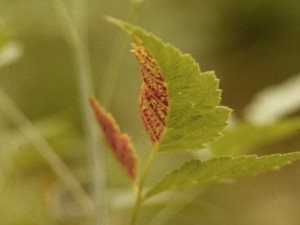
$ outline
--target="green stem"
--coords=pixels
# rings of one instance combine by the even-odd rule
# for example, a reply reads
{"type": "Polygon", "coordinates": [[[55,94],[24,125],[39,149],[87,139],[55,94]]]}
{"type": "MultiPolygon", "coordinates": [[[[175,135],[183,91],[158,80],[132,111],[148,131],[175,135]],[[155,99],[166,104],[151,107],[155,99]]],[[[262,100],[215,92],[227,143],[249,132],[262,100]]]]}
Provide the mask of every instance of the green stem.
{"type": "Polygon", "coordinates": [[[166,224],[173,218],[185,207],[193,201],[198,196],[204,191],[202,190],[196,190],[198,191],[187,194],[180,194],[180,195],[173,198],[165,205],[163,209],[152,218],[151,219],[147,225],[162,225],[166,224]]]}
{"type": "MultiPolygon", "coordinates": [[[[99,135],[97,126],[93,119],[94,118],[89,109],[87,98],[87,94],[94,91],[91,68],[87,45],[85,41],[86,29],[84,18],[85,13],[81,11],[79,17],[73,20],[65,5],[63,4],[61,0],[52,0],[55,8],[60,20],[64,22],[65,32],[65,36],[70,43],[70,45],[73,51],[77,68],[79,97],[82,114],[82,120],[87,148],[90,152],[90,156],[93,181],[93,197],[96,207],[95,224],[100,225],[104,225],[108,224],[107,211],[106,213],[107,197],[105,183],[105,173],[104,175],[105,167],[104,158],[99,147],[98,139],[99,135]],[[74,24],[76,23],[78,27],[74,24]],[[79,34],[80,31],[82,35],[79,34]]],[[[76,4],[83,10],[84,2],[83,0],[77,0],[76,4]]]]}
{"type": "Polygon", "coordinates": [[[135,205],[134,205],[130,219],[129,225],[135,225],[137,218],[138,213],[144,200],[143,195],[142,197],[143,190],[145,183],[146,178],[152,165],[154,158],[157,152],[157,145],[156,145],[151,152],[149,156],[138,184],[136,198],[135,205]]]}

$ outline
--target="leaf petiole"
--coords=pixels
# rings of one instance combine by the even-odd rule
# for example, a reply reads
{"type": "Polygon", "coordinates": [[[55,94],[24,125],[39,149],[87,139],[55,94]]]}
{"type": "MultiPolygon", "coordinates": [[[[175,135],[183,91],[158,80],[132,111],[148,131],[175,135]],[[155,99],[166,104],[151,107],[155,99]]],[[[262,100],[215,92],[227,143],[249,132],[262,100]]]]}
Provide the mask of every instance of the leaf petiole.
{"type": "Polygon", "coordinates": [[[136,199],[130,218],[129,225],[134,225],[136,224],[137,216],[142,204],[145,199],[143,195],[143,191],[146,178],[149,172],[158,149],[158,144],[156,144],[152,150],[148,158],[145,166],[143,171],[141,175],[137,186],[136,199]]]}

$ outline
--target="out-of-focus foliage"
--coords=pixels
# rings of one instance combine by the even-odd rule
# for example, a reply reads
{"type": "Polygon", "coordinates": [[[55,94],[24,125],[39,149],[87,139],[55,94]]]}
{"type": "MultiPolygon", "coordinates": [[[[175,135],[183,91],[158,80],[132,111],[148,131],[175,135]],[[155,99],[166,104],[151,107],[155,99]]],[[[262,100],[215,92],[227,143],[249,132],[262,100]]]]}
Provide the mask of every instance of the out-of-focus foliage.
{"type": "MultiPolygon", "coordinates": [[[[224,104],[234,109],[239,124],[244,107],[249,103],[256,92],[268,86],[278,84],[300,71],[300,5],[297,0],[224,1],[210,0],[195,1],[165,0],[167,1],[146,0],[137,23],[178,47],[185,52],[190,52],[202,66],[201,71],[215,70],[220,78],[224,104]]],[[[23,54],[19,60],[0,68],[0,85],[38,128],[88,190],[90,186],[89,162],[83,142],[75,72],[73,57],[50,1],[30,0],[1,0],[0,5],[0,14],[1,24],[9,29],[13,43],[20,43],[23,47],[23,54]],[[52,115],[62,113],[57,117],[52,115]]],[[[254,224],[275,225],[298,225],[299,220],[299,163],[278,172],[228,185],[220,185],[205,191],[194,189],[177,198],[166,196],[161,201],[154,199],[142,212],[140,224],[186,224],[225,225],[254,224]],[[171,208],[164,208],[168,202],[171,208]]],[[[1,224],[84,225],[86,221],[70,194],[35,150],[16,130],[10,121],[0,111],[0,218],[1,224]]],[[[106,76],[109,72],[110,56],[118,30],[101,19],[104,14],[126,19],[132,1],[90,0],[87,2],[88,32],[88,41],[94,77],[100,101],[106,97],[102,91],[111,78],[106,76]]],[[[109,106],[121,126],[131,135],[139,154],[144,155],[143,150],[150,148],[141,124],[131,122],[138,121],[138,110],[136,104],[140,83],[139,73],[132,57],[122,57],[117,69],[117,78],[114,82],[113,94],[109,106]]],[[[111,225],[124,224],[131,203],[127,193],[128,181],[120,174],[117,166],[112,161],[112,155],[107,155],[107,186],[112,189],[111,216],[111,225]],[[120,199],[123,207],[118,206],[120,199]]],[[[267,146],[252,146],[251,150],[258,154],[267,153],[299,151],[299,129],[295,128],[292,137],[267,146]]],[[[190,156],[180,153],[179,157],[172,157],[167,154],[160,156],[154,167],[159,167],[163,173],[179,165],[190,156]]],[[[72,14],[79,13],[74,1],[64,0],[72,14]]],[[[149,182],[160,178],[160,174],[152,173],[149,182]]],[[[297,108],[290,116],[299,115],[297,108]]],[[[0,51],[6,46],[1,40],[0,51]]],[[[284,121],[276,121],[282,124],[294,118],[284,121]]]]}
{"type": "Polygon", "coordinates": [[[22,48],[20,44],[15,41],[11,41],[11,37],[12,35],[10,31],[2,24],[1,25],[1,20],[0,23],[0,68],[2,68],[11,64],[15,61],[21,56],[22,52],[22,48]]]}
{"type": "Polygon", "coordinates": [[[270,123],[280,119],[288,115],[290,115],[299,110],[300,106],[300,88],[299,90],[300,82],[300,74],[289,79],[282,84],[272,87],[267,88],[259,93],[256,97],[253,103],[246,107],[245,114],[246,119],[254,123],[270,123]]]}
{"type": "Polygon", "coordinates": [[[210,144],[211,150],[217,155],[234,155],[239,154],[246,153],[254,148],[259,148],[257,147],[263,146],[284,140],[292,136],[297,135],[297,131],[300,125],[300,117],[295,117],[297,118],[288,119],[270,124],[259,125],[247,122],[241,122],[234,126],[229,128],[224,132],[224,136],[219,139],[215,142],[210,144]]]}

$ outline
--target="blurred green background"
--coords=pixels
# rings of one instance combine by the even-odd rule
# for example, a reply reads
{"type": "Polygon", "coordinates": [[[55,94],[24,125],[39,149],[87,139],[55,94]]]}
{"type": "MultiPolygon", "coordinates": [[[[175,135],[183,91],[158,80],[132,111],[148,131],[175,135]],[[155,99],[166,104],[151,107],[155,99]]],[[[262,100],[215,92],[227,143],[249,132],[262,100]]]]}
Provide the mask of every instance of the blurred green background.
{"type": "MultiPolygon", "coordinates": [[[[223,92],[222,104],[226,105],[233,109],[237,118],[242,118],[244,108],[259,90],[271,85],[278,84],[300,72],[300,4],[298,0],[253,0],[249,1],[229,0],[225,1],[209,0],[145,0],[134,22],[186,53],[191,53],[199,64],[202,71],[214,70],[221,81],[220,85],[223,92]]],[[[77,69],[72,50],[65,36],[64,21],[57,14],[51,0],[0,0],[0,27],[9,30],[14,40],[22,46],[23,53],[19,60],[0,69],[0,85],[24,113],[36,126],[71,169],[88,191],[90,187],[89,157],[83,143],[83,132],[78,87],[77,69]]],[[[182,194],[177,194],[179,201],[172,201],[166,196],[171,211],[166,211],[165,223],[159,220],[159,213],[165,212],[164,202],[159,201],[144,208],[140,216],[140,224],[150,224],[261,225],[300,225],[299,162],[282,170],[251,178],[243,179],[237,183],[218,185],[206,190],[193,189],[182,194]],[[186,201],[185,207],[177,208],[177,204],[186,201]]],[[[44,225],[51,224],[88,224],[70,194],[34,148],[16,129],[7,116],[0,112],[0,224],[44,225]]],[[[102,19],[104,14],[127,20],[134,1],[100,0],[86,0],[86,19],[87,41],[96,95],[113,114],[119,123],[121,128],[131,136],[140,155],[145,156],[150,148],[149,142],[139,119],[137,101],[141,82],[138,65],[130,53],[129,39],[114,26],[102,19]]],[[[130,209],[130,200],[127,200],[130,184],[119,169],[111,155],[107,153],[106,166],[107,184],[111,200],[109,213],[111,225],[123,224],[130,209]]],[[[157,180],[163,173],[158,170],[167,171],[191,155],[183,154],[172,156],[163,153],[158,159],[151,176],[157,180]]],[[[258,154],[280,152],[287,152],[299,150],[299,133],[292,138],[263,148],[252,149],[258,154]]],[[[78,0],[64,0],[66,7],[71,14],[78,14],[78,0]]]]}

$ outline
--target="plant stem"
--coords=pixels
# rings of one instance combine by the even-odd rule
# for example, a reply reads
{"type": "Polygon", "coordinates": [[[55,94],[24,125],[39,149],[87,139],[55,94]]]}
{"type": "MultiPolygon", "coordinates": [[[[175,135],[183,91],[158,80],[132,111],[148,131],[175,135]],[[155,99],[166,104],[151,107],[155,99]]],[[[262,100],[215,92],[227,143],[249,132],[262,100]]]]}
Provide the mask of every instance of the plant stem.
{"type": "MultiPolygon", "coordinates": [[[[85,13],[82,10],[77,20],[73,20],[67,9],[61,0],[52,0],[60,20],[64,22],[65,31],[65,35],[71,46],[73,51],[78,71],[78,84],[79,96],[82,114],[82,121],[86,142],[86,146],[90,153],[90,157],[92,169],[93,185],[93,197],[96,207],[95,224],[100,225],[108,225],[108,220],[106,210],[107,201],[106,197],[105,176],[105,167],[104,158],[99,147],[98,138],[100,135],[96,124],[93,119],[94,118],[89,109],[87,98],[87,94],[94,91],[92,79],[92,75],[90,62],[87,45],[84,41],[86,34],[86,24],[84,20],[85,13]],[[78,26],[77,28],[75,25],[75,21],[78,26]],[[82,36],[78,33],[81,32],[82,36]]],[[[78,7],[85,6],[83,0],[77,0],[78,7]]]]}
{"type": "Polygon", "coordinates": [[[152,150],[148,158],[142,174],[138,184],[136,198],[135,205],[134,205],[130,219],[129,225],[135,225],[137,218],[138,213],[144,200],[142,195],[145,182],[145,181],[150,169],[153,162],[153,160],[157,152],[157,144],[152,150]]]}
{"type": "Polygon", "coordinates": [[[44,138],[39,131],[35,128],[31,122],[13,102],[0,86],[0,108],[7,116],[17,127],[22,134],[31,142],[54,171],[63,183],[67,186],[86,214],[93,214],[95,210],[95,206],[87,194],[78,181],[72,173],[44,138]]]}
{"type": "Polygon", "coordinates": [[[151,219],[147,225],[161,225],[166,224],[173,218],[185,207],[189,204],[198,196],[204,191],[202,190],[196,190],[198,191],[188,194],[179,194],[181,195],[175,197],[167,204],[166,205],[164,209],[163,209],[152,218],[151,219]]]}

